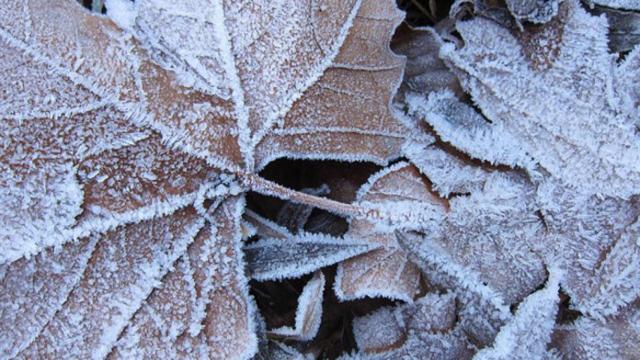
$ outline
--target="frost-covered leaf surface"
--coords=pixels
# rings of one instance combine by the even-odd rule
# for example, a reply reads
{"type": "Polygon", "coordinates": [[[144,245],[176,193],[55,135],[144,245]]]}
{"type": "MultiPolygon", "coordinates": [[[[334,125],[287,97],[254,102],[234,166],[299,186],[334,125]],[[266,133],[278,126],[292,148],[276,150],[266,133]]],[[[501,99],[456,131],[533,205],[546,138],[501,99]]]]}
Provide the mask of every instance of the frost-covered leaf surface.
{"type": "Polygon", "coordinates": [[[302,233],[297,235],[290,235],[283,239],[271,238],[262,239],[245,247],[247,262],[252,278],[259,280],[267,280],[300,277],[305,274],[310,273],[323,267],[335,264],[344,260],[374,250],[376,246],[366,242],[345,238],[335,238],[327,235],[302,233]]]}
{"type": "Polygon", "coordinates": [[[327,3],[272,1],[246,3],[202,0],[183,4],[159,0],[138,1],[126,18],[134,20],[130,30],[148,49],[154,61],[141,64],[142,86],[147,94],[146,109],[150,116],[141,120],[161,132],[165,140],[190,153],[202,156],[217,166],[231,170],[261,168],[276,157],[362,159],[382,162],[397,154],[403,128],[390,114],[388,107],[393,91],[398,86],[404,61],[388,49],[391,33],[402,17],[391,1],[335,1],[327,3]],[[347,117],[344,110],[354,107],[368,110],[347,117]],[[164,100],[179,99],[179,107],[164,100]]]}
{"type": "MultiPolygon", "coordinates": [[[[379,296],[411,302],[420,290],[420,272],[416,265],[409,261],[407,252],[400,247],[392,230],[379,228],[370,220],[352,219],[347,236],[359,241],[365,241],[381,247],[366,254],[344,261],[339,265],[335,288],[336,293],[342,300],[379,296]]],[[[373,175],[358,193],[357,203],[382,206],[398,206],[409,211],[419,212],[421,207],[433,208],[435,215],[443,211],[443,204],[430,192],[416,168],[407,163],[400,162],[373,175]]]]}
{"type": "Polygon", "coordinates": [[[638,297],[640,289],[640,272],[638,268],[638,262],[640,258],[640,247],[638,243],[638,219],[640,208],[637,197],[627,201],[616,198],[582,195],[568,192],[554,182],[548,182],[539,187],[537,196],[543,209],[545,222],[549,231],[542,248],[537,251],[564,268],[563,286],[572,299],[577,309],[596,317],[611,315],[638,297]]]}
{"type": "MultiPolygon", "coordinates": [[[[422,229],[423,237],[413,234],[401,235],[403,244],[417,263],[430,273],[435,270],[451,277],[460,286],[498,303],[514,304],[519,301],[545,280],[544,264],[533,252],[532,243],[538,242],[544,237],[543,226],[532,209],[533,188],[526,181],[516,174],[483,171],[469,167],[458,172],[476,181],[467,181],[465,191],[469,195],[453,197],[448,200],[449,210],[441,223],[422,229]]],[[[459,184],[451,183],[460,179],[438,178],[438,163],[434,161],[423,171],[428,175],[434,172],[437,186],[447,189],[459,184]]],[[[448,154],[436,149],[424,151],[436,157],[452,158],[448,154]]],[[[450,164],[456,165],[455,159],[451,159],[450,164]]],[[[453,165],[449,170],[460,170],[453,165]]]]}
{"type": "Polygon", "coordinates": [[[298,299],[298,304],[295,316],[295,323],[293,327],[286,326],[270,330],[269,333],[273,336],[282,337],[297,340],[310,340],[315,337],[321,324],[323,296],[325,287],[325,278],[322,272],[318,270],[305,286],[298,299]]]}
{"type": "Polygon", "coordinates": [[[548,21],[558,13],[558,5],[562,0],[506,0],[506,4],[509,10],[517,20],[523,20],[535,23],[544,23],[548,21]]]}
{"type": "Polygon", "coordinates": [[[413,358],[428,359],[469,359],[474,352],[473,347],[468,343],[463,334],[456,325],[456,312],[455,297],[450,294],[441,295],[433,293],[429,293],[412,304],[406,304],[394,309],[384,308],[366,316],[354,320],[354,331],[360,352],[358,356],[367,359],[409,359],[413,358]]]}
{"type": "Polygon", "coordinates": [[[588,3],[598,5],[614,8],[632,10],[640,10],[640,2],[636,0],[587,0],[588,3]]]}
{"type": "Polygon", "coordinates": [[[607,358],[615,359],[636,359],[639,352],[640,329],[638,327],[640,315],[637,301],[625,309],[616,316],[610,317],[601,322],[587,317],[576,320],[574,323],[557,327],[553,337],[553,345],[565,359],[584,359],[591,360],[607,358]]]}
{"type": "Polygon", "coordinates": [[[593,11],[597,14],[605,14],[607,18],[609,26],[609,47],[614,52],[625,52],[630,51],[638,44],[640,44],[640,13],[636,11],[624,11],[600,7],[598,7],[593,11]]]}
{"type": "Polygon", "coordinates": [[[546,347],[550,341],[558,309],[559,296],[558,298],[560,275],[552,271],[544,288],[526,297],[519,306],[513,318],[501,328],[492,346],[479,351],[473,358],[476,360],[521,359],[547,359],[549,352],[546,347]]]}
{"type": "MultiPolygon", "coordinates": [[[[466,44],[460,50],[448,45],[442,49],[441,55],[459,77],[464,88],[468,91],[492,124],[474,122],[463,127],[453,125],[446,119],[435,119],[436,123],[449,122],[441,134],[450,138],[463,136],[470,141],[464,143],[452,142],[453,146],[462,145],[467,146],[470,155],[482,159],[487,150],[486,138],[506,135],[517,143],[521,150],[510,145],[505,148],[528,155],[550,174],[572,187],[584,191],[627,198],[636,193],[640,177],[640,152],[635,119],[631,108],[637,101],[636,94],[627,90],[633,83],[633,72],[623,77],[616,73],[615,57],[608,52],[606,18],[590,16],[576,0],[569,0],[562,3],[557,17],[538,31],[531,30],[516,34],[488,20],[480,18],[458,23],[457,28],[466,44]],[[623,84],[619,89],[620,93],[612,93],[610,85],[614,81],[623,84]]],[[[526,163],[514,159],[506,164],[526,167],[526,163]]]]}

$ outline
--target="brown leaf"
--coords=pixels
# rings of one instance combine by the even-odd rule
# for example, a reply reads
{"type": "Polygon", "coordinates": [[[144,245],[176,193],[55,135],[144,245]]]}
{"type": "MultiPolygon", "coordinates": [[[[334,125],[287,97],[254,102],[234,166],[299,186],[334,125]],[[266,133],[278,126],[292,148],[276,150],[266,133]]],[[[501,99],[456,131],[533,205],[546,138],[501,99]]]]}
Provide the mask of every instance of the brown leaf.
{"type": "Polygon", "coordinates": [[[162,286],[154,290],[128,323],[113,351],[112,358],[151,357],[187,358],[206,355],[215,358],[245,358],[253,354],[258,342],[253,331],[253,304],[248,300],[247,283],[242,266],[242,254],[239,244],[240,231],[238,217],[244,206],[244,200],[240,197],[232,197],[220,204],[204,227],[182,255],[175,266],[162,281],[162,286]]]}
{"type": "Polygon", "coordinates": [[[557,327],[553,337],[552,345],[559,350],[564,359],[572,360],[582,359],[593,360],[606,358],[611,359],[635,359],[640,351],[640,332],[638,328],[640,317],[640,303],[636,301],[616,315],[599,321],[588,317],[580,318],[571,324],[557,327]]]}
{"type": "Polygon", "coordinates": [[[146,136],[145,132],[128,124],[124,112],[128,101],[136,98],[132,65],[126,61],[127,44],[124,37],[116,35],[116,28],[107,21],[89,15],[72,2],[54,1],[45,5],[28,1],[11,1],[4,4],[0,17],[0,71],[1,75],[0,114],[3,139],[0,147],[0,199],[4,205],[0,211],[0,231],[1,263],[39,252],[46,246],[58,245],[66,238],[82,208],[82,187],[75,178],[74,166],[76,162],[99,151],[120,147],[146,136]],[[39,21],[44,18],[60,19],[65,21],[39,21]],[[99,70],[105,68],[113,69],[108,74],[99,70]]]}
{"type": "Polygon", "coordinates": [[[106,356],[117,339],[120,332],[155,287],[159,286],[162,278],[184,251],[204,223],[192,207],[165,217],[115,229],[102,235],[66,244],[60,251],[81,254],[80,259],[56,256],[48,262],[45,253],[30,260],[22,260],[7,265],[5,276],[6,286],[2,285],[3,306],[4,321],[10,321],[2,326],[3,336],[16,345],[10,349],[12,356],[23,358],[62,357],[71,354],[82,357],[106,356]],[[27,323],[36,324],[20,332],[14,332],[12,324],[24,316],[27,323]],[[57,272],[78,267],[77,273],[62,277],[57,272]],[[35,278],[32,269],[40,263],[51,265],[42,268],[35,278]],[[40,295],[39,288],[43,283],[51,283],[48,292],[40,295]],[[148,238],[147,241],[129,241],[141,237],[148,238]],[[68,340],[60,341],[61,336],[68,340]],[[22,293],[26,296],[15,296],[22,293]]]}
{"type": "Polygon", "coordinates": [[[143,1],[138,7],[132,32],[145,44],[157,65],[148,62],[141,67],[143,87],[148,96],[147,108],[151,116],[141,122],[150,124],[162,134],[165,140],[224,169],[260,169],[277,157],[369,160],[382,163],[398,154],[403,128],[390,114],[389,103],[401,77],[404,60],[391,52],[388,47],[392,32],[402,18],[391,1],[377,2],[334,1],[319,5],[306,1],[292,4],[259,2],[248,5],[234,1],[224,5],[214,2],[206,11],[166,1],[143,1]],[[191,30],[195,26],[207,31],[206,35],[191,30]],[[172,29],[162,25],[167,21],[177,24],[172,29]],[[351,108],[364,109],[356,114],[345,110],[351,108]],[[214,25],[224,18],[224,24],[214,25]]]}
{"type": "MultiPolygon", "coordinates": [[[[382,248],[345,261],[339,265],[335,288],[337,296],[344,300],[381,296],[411,302],[420,290],[420,270],[408,259],[406,251],[400,247],[392,230],[376,230],[376,224],[369,220],[359,219],[352,219],[349,230],[346,235],[355,239],[365,241],[382,246],[382,248]]],[[[417,170],[413,167],[406,163],[399,163],[373,175],[365,185],[360,189],[356,203],[365,203],[383,206],[393,202],[405,202],[420,206],[430,205],[435,208],[442,208],[442,202],[431,194],[417,170]]]]}

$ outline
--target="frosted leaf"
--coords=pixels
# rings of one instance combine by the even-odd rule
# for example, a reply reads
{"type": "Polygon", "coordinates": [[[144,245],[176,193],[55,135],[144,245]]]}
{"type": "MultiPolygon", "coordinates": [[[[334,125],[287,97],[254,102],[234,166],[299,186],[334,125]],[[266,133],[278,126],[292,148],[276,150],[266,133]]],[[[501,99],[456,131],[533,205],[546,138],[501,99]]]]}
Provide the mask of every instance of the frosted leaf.
{"type": "Polygon", "coordinates": [[[0,325],[0,336],[3,340],[0,344],[0,358],[12,358],[21,350],[27,347],[40,331],[64,304],[69,294],[75,287],[83,274],[96,243],[95,239],[90,240],[83,240],[78,243],[68,243],[56,250],[51,248],[35,256],[28,260],[23,258],[10,264],[0,265],[0,325]]]}
{"type": "Polygon", "coordinates": [[[256,353],[257,341],[254,331],[254,305],[248,294],[241,249],[239,220],[245,201],[240,197],[230,197],[219,205],[217,209],[211,209],[210,221],[197,236],[172,270],[163,281],[163,286],[153,291],[146,302],[129,322],[112,353],[114,358],[148,357],[159,358],[195,358],[206,357],[219,359],[236,358],[246,358],[256,353]]]}
{"type": "Polygon", "coordinates": [[[137,120],[158,130],[166,141],[190,153],[206,158],[210,163],[225,169],[259,169],[278,157],[356,160],[371,160],[382,164],[398,154],[404,128],[390,113],[389,104],[401,77],[404,60],[390,52],[388,45],[393,31],[402,18],[393,1],[329,1],[319,5],[309,0],[300,2],[272,1],[249,2],[200,0],[177,3],[164,0],[146,0],[137,3],[127,15],[135,18],[135,25],[128,28],[140,41],[153,60],[142,62],[140,70],[141,86],[147,97],[146,108],[150,116],[137,120]],[[364,110],[355,114],[344,111],[356,107],[364,110]]]}
{"type": "MultiPolygon", "coordinates": [[[[635,193],[640,182],[640,149],[634,116],[626,112],[610,94],[616,66],[615,57],[608,52],[606,18],[589,16],[576,0],[567,0],[561,4],[558,16],[538,31],[528,30],[515,34],[495,23],[481,18],[458,23],[457,28],[466,44],[461,50],[455,50],[451,44],[442,48],[441,55],[458,76],[464,88],[470,92],[475,102],[491,122],[482,128],[482,138],[501,138],[507,134],[507,145],[497,147],[512,149],[517,153],[522,152],[511,144],[512,140],[555,178],[559,179],[567,185],[588,192],[627,198],[635,193]]],[[[480,143],[471,155],[483,159],[483,153],[492,153],[491,149],[480,143]]],[[[472,127],[468,127],[467,133],[479,132],[472,127]]],[[[624,92],[621,96],[630,97],[635,95],[624,92]]],[[[465,146],[454,142],[453,146],[465,146]]]]}
{"type": "Polygon", "coordinates": [[[251,277],[259,281],[298,277],[317,270],[323,267],[332,265],[375,249],[374,245],[361,241],[357,241],[348,237],[342,238],[336,238],[322,234],[301,233],[297,235],[288,234],[287,238],[265,238],[249,245],[244,248],[251,277]]]}
{"type": "Polygon", "coordinates": [[[448,197],[453,194],[464,194],[481,191],[484,184],[490,176],[489,172],[476,165],[466,163],[461,159],[446,152],[438,147],[434,144],[419,142],[410,142],[403,148],[403,152],[420,171],[423,174],[428,177],[432,184],[434,189],[443,197],[448,197]]]}
{"type": "Polygon", "coordinates": [[[273,329],[267,332],[273,336],[303,341],[308,341],[313,339],[317,334],[321,324],[323,295],[325,286],[325,278],[322,272],[318,271],[314,275],[307,283],[304,287],[298,299],[298,303],[295,316],[295,323],[293,327],[284,326],[279,328],[273,329]]]}
{"type": "Polygon", "coordinates": [[[558,184],[548,181],[541,185],[538,190],[538,197],[549,234],[537,251],[564,268],[563,288],[570,295],[573,304],[578,310],[596,317],[615,314],[617,309],[634,300],[638,295],[640,281],[638,265],[640,248],[637,242],[638,234],[638,217],[640,213],[640,204],[636,196],[628,201],[612,198],[581,194],[565,190],[558,184]]]}
{"type": "MultiPolygon", "coordinates": [[[[24,345],[14,350],[18,358],[62,357],[69,356],[88,358],[99,358],[107,355],[123,329],[134,314],[145,301],[153,289],[161,284],[162,279],[177,258],[182,255],[203,223],[191,207],[169,216],[119,228],[99,236],[66,245],[65,251],[76,252],[87,246],[86,241],[94,245],[90,250],[90,260],[84,264],[79,276],[70,276],[74,280],[66,290],[63,282],[60,291],[67,290],[62,302],[57,303],[55,312],[49,312],[39,326],[29,328],[29,332],[18,334],[17,344],[24,345]]],[[[44,307],[43,299],[36,299],[38,282],[32,283],[22,281],[16,285],[27,288],[22,290],[2,286],[3,297],[13,297],[12,303],[25,304],[10,310],[9,316],[14,317],[27,315],[38,316],[38,312],[30,313],[29,308],[44,307]],[[15,297],[16,291],[24,292],[25,298],[15,297]]],[[[55,280],[57,269],[44,267],[41,278],[55,280]]],[[[27,261],[38,261],[42,254],[27,261]]],[[[64,266],[72,266],[74,258],[65,260],[72,263],[64,266]]],[[[6,324],[2,329],[11,329],[12,325],[6,324]]],[[[17,276],[29,275],[21,272],[17,276]]]]}
{"type": "Polygon", "coordinates": [[[557,15],[558,9],[558,5],[561,0],[506,0],[506,4],[510,12],[518,20],[522,20],[540,24],[547,22],[557,15]]]}
{"type": "Polygon", "coordinates": [[[442,140],[452,144],[457,148],[475,158],[488,161],[493,164],[502,164],[521,167],[532,171],[535,167],[530,155],[519,139],[514,137],[500,123],[492,124],[487,121],[470,106],[460,101],[453,93],[447,90],[431,93],[425,101],[424,96],[413,93],[408,94],[406,100],[410,114],[427,122],[442,140]]]}
{"type": "Polygon", "coordinates": [[[421,267],[430,268],[434,267],[452,277],[464,288],[480,294],[486,294],[487,299],[495,298],[510,304],[516,303],[542,283],[546,275],[542,261],[533,252],[532,243],[540,242],[545,236],[543,225],[534,211],[534,188],[517,174],[496,172],[488,173],[480,189],[465,196],[452,197],[449,201],[450,210],[441,224],[423,229],[424,236],[420,237],[412,234],[401,235],[403,244],[421,267]]]}
{"type": "MultiPolygon", "coordinates": [[[[411,260],[421,268],[429,283],[454,290],[461,304],[459,317],[461,330],[478,346],[483,346],[492,342],[499,329],[511,316],[508,305],[518,302],[543,282],[546,276],[543,261],[533,253],[533,244],[545,240],[545,232],[535,212],[533,187],[518,174],[484,170],[473,173],[473,167],[463,168],[460,161],[444,162],[430,162],[425,168],[425,173],[461,172],[461,177],[474,180],[467,183],[455,183],[469,194],[452,197],[449,201],[449,210],[440,224],[428,226],[420,230],[423,234],[397,231],[398,240],[405,250],[409,252],[411,260]],[[440,163],[445,169],[437,169],[440,163]]],[[[430,156],[451,158],[440,150],[430,149],[422,155],[430,156]]],[[[435,177],[436,181],[451,181],[447,179],[435,177]]]]}
{"type": "Polygon", "coordinates": [[[250,209],[246,209],[243,217],[249,224],[255,228],[255,234],[263,238],[269,238],[284,239],[289,238],[291,234],[288,229],[274,222],[259,215],[250,209]]]}
{"type": "Polygon", "coordinates": [[[276,341],[268,341],[266,348],[253,358],[256,360],[310,360],[315,357],[304,355],[302,354],[295,349],[284,344],[276,341]]]}
{"type": "Polygon", "coordinates": [[[629,10],[640,10],[640,2],[637,0],[586,0],[587,3],[604,6],[612,8],[624,9],[629,10]]]}
{"type": "MultiPolygon", "coordinates": [[[[392,230],[378,229],[377,224],[365,219],[352,219],[349,230],[345,236],[380,246],[381,248],[340,263],[336,277],[335,290],[339,298],[343,300],[381,296],[411,302],[420,289],[420,271],[408,258],[407,252],[400,247],[392,230]]],[[[390,207],[394,202],[402,207],[402,211],[415,211],[421,207],[429,207],[443,213],[443,206],[439,199],[432,195],[415,167],[401,162],[374,174],[358,192],[357,203],[390,207]]]]}
{"type": "Polygon", "coordinates": [[[526,297],[523,302],[519,304],[518,308],[513,318],[501,328],[492,346],[481,350],[475,355],[474,360],[487,360],[510,359],[518,360],[539,359],[546,359],[548,355],[547,346],[551,339],[551,335],[555,325],[555,321],[558,310],[559,296],[558,297],[560,275],[553,270],[551,270],[547,283],[544,288],[526,297]]]}
{"type": "Polygon", "coordinates": [[[607,18],[609,26],[609,48],[614,52],[625,52],[630,51],[638,44],[640,44],[640,13],[631,11],[623,11],[600,7],[597,7],[593,12],[597,14],[605,14],[607,18]]]}
{"type": "Polygon", "coordinates": [[[133,100],[131,65],[124,60],[127,46],[123,39],[106,20],[91,17],[76,4],[65,1],[48,2],[46,6],[34,1],[7,1],[0,12],[0,89],[0,132],[4,135],[0,147],[0,200],[3,204],[0,214],[0,263],[38,252],[47,246],[60,244],[80,213],[83,194],[81,186],[75,178],[75,163],[93,153],[117,147],[146,136],[145,132],[128,125],[124,111],[127,100],[133,100]],[[114,69],[110,74],[95,70],[103,68],[114,69]],[[63,22],[52,20],[56,18],[71,19],[63,22]]]}
{"type": "Polygon", "coordinates": [[[640,127],[640,119],[637,118],[637,115],[640,111],[640,46],[636,46],[634,50],[629,53],[622,64],[615,69],[614,86],[615,101],[619,104],[621,111],[631,117],[636,116],[636,127],[640,127]]]}
{"type": "Polygon", "coordinates": [[[195,202],[198,191],[204,188],[223,183],[222,177],[218,171],[207,166],[203,160],[167,148],[161,143],[159,135],[153,134],[147,138],[129,146],[106,151],[87,157],[78,165],[78,178],[84,190],[84,211],[79,220],[78,231],[104,230],[108,225],[135,222],[171,212],[195,202]]]}
{"type": "Polygon", "coordinates": [[[640,321],[640,303],[636,301],[617,315],[600,321],[587,317],[583,317],[568,325],[559,326],[553,336],[553,346],[558,349],[564,359],[570,360],[623,359],[635,359],[640,351],[640,329],[638,325],[640,321]]]}
{"type": "Polygon", "coordinates": [[[385,307],[365,316],[354,318],[353,323],[353,331],[355,340],[359,350],[365,353],[372,353],[391,350],[400,346],[406,339],[406,333],[405,324],[396,317],[396,309],[391,307],[385,307]]]}
{"type": "Polygon", "coordinates": [[[457,79],[455,76],[439,57],[439,52],[444,42],[432,27],[424,27],[412,28],[404,25],[396,31],[398,35],[394,36],[392,47],[394,51],[407,57],[403,82],[399,90],[399,96],[403,96],[407,91],[420,92],[427,94],[431,92],[446,89],[456,92],[462,92],[457,79]]]}
{"type": "Polygon", "coordinates": [[[363,359],[369,359],[470,359],[474,351],[465,338],[464,335],[456,325],[456,310],[455,297],[450,294],[441,295],[435,294],[428,294],[411,304],[407,304],[394,308],[382,308],[367,316],[354,319],[354,334],[363,359]]]}

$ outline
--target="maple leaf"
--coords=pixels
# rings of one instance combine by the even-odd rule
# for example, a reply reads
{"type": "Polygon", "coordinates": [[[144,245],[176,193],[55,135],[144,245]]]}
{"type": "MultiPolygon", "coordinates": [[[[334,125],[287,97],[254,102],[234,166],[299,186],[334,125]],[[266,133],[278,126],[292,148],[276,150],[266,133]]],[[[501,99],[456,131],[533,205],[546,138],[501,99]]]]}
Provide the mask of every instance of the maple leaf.
{"type": "MultiPolygon", "coordinates": [[[[575,2],[565,2],[558,17],[541,29],[514,33],[504,27],[479,19],[458,24],[466,46],[459,51],[445,45],[441,53],[488,119],[447,91],[432,92],[427,98],[409,94],[407,100],[410,111],[430,124],[440,138],[475,158],[526,169],[535,191],[521,192],[522,201],[530,203],[529,214],[540,211],[545,229],[538,232],[539,241],[529,241],[529,247],[541,255],[547,263],[563,267],[565,275],[563,284],[576,308],[595,317],[612,314],[636,298],[638,293],[638,245],[631,242],[636,232],[638,179],[633,174],[638,154],[634,117],[637,113],[637,75],[638,49],[634,50],[618,67],[607,51],[604,19],[590,16],[575,2]],[[606,153],[611,146],[621,148],[613,153],[606,153]],[[599,28],[579,37],[580,33],[594,28],[599,28]],[[616,86],[609,91],[609,81],[616,86]],[[561,94],[562,100],[549,92],[561,94]],[[503,63],[495,63],[498,55],[503,63]],[[554,99],[552,104],[542,98],[554,99]]],[[[404,151],[438,184],[438,178],[446,182],[445,191],[466,191],[458,181],[477,182],[479,174],[458,168],[451,173],[460,175],[450,180],[444,171],[432,171],[436,160],[447,171],[453,160],[440,160],[417,149],[404,151]]]]}
{"type": "Polygon", "coordinates": [[[0,197],[5,205],[0,212],[0,262],[2,269],[2,355],[22,357],[139,357],[185,357],[203,354],[218,358],[249,358],[256,350],[254,306],[248,294],[241,246],[244,191],[252,190],[349,214],[355,213],[354,207],[284,188],[254,175],[270,161],[280,157],[325,159],[368,160],[382,164],[399,154],[405,127],[390,114],[389,103],[400,81],[404,60],[390,51],[387,42],[402,17],[391,1],[279,2],[226,2],[207,0],[185,3],[157,0],[137,1],[134,5],[111,1],[114,23],[106,17],[89,14],[73,1],[9,1],[0,12],[1,71],[4,90],[0,107],[4,137],[0,154],[0,197]]]}
{"type": "MultiPolygon", "coordinates": [[[[640,151],[634,115],[638,108],[636,94],[631,89],[637,87],[636,79],[638,70],[625,64],[615,65],[616,57],[608,53],[606,18],[589,16],[576,0],[564,1],[556,18],[538,31],[533,30],[513,33],[508,29],[486,19],[478,18],[456,25],[466,45],[457,51],[450,43],[444,46],[440,53],[492,124],[471,120],[464,126],[446,125],[446,118],[426,118],[440,135],[449,139],[455,147],[462,144],[455,140],[466,139],[464,145],[471,156],[496,163],[530,168],[530,159],[568,186],[586,192],[628,198],[637,192],[637,185],[640,181],[640,151]],[[492,144],[493,149],[487,149],[487,138],[502,138],[506,141],[492,144]],[[513,158],[508,161],[490,155],[510,152],[513,158]],[[620,84],[612,95],[611,82],[620,84]],[[628,70],[624,77],[618,69],[628,70]],[[529,99],[546,99],[546,101],[529,101],[529,99]]],[[[624,61],[634,62],[635,55],[624,61]]]]}

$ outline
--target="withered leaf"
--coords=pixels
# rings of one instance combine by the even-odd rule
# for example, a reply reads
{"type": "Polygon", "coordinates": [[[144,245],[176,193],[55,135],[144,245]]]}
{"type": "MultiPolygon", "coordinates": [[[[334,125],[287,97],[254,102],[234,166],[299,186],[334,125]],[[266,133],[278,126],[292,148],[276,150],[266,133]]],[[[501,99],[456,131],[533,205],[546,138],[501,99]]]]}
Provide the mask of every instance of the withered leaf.
{"type": "Polygon", "coordinates": [[[304,287],[298,299],[298,304],[295,316],[295,323],[293,327],[285,326],[268,331],[269,334],[273,336],[305,341],[313,339],[316,335],[320,327],[322,316],[322,307],[325,284],[325,279],[324,275],[321,271],[317,271],[304,287]]]}
{"type": "Polygon", "coordinates": [[[475,355],[474,359],[482,360],[517,359],[521,360],[532,359],[550,359],[552,355],[547,349],[554,328],[556,316],[558,309],[559,298],[558,294],[561,275],[552,270],[544,288],[526,297],[523,302],[519,304],[518,308],[513,318],[501,328],[492,346],[481,350],[475,355]]]}
{"type": "MultiPolygon", "coordinates": [[[[527,154],[545,170],[568,186],[587,192],[628,198],[636,193],[640,177],[640,148],[634,112],[637,107],[637,94],[630,90],[636,87],[637,68],[627,67],[628,72],[623,75],[617,70],[626,64],[616,65],[616,57],[608,52],[606,18],[590,16],[576,0],[567,0],[562,3],[557,17],[539,30],[515,32],[482,18],[457,23],[457,27],[466,45],[457,51],[452,45],[444,45],[441,55],[459,77],[461,83],[491,122],[454,126],[445,125],[446,118],[426,118],[457,146],[465,146],[471,156],[495,162],[496,158],[486,158],[482,155],[489,152],[527,154]],[[508,141],[492,143],[493,150],[487,148],[483,139],[504,137],[508,141]],[[622,84],[612,95],[611,82],[622,84]],[[455,137],[469,139],[463,144],[453,141],[455,137]],[[453,135],[454,129],[465,135],[453,135]],[[512,147],[514,140],[519,147],[512,147]]],[[[527,167],[527,162],[512,159],[507,165],[527,167]]]]}
{"type": "MultiPolygon", "coordinates": [[[[411,302],[420,290],[420,271],[408,258],[407,252],[400,247],[392,230],[381,228],[370,220],[353,218],[346,236],[360,241],[364,241],[381,246],[381,248],[345,261],[339,264],[335,287],[336,293],[340,299],[348,300],[366,297],[375,297],[379,296],[411,302]]],[[[388,207],[402,211],[416,211],[425,206],[433,209],[434,215],[444,211],[443,203],[431,193],[416,168],[407,163],[400,162],[373,175],[359,191],[356,203],[388,207]]]]}
{"type": "Polygon", "coordinates": [[[582,359],[593,360],[606,358],[617,359],[635,359],[640,350],[639,346],[640,334],[638,327],[640,316],[640,304],[636,301],[617,315],[599,321],[589,317],[580,318],[571,324],[558,326],[554,332],[552,345],[559,351],[563,359],[573,360],[582,359]]]}
{"type": "Polygon", "coordinates": [[[436,359],[470,359],[475,351],[456,324],[456,309],[455,296],[448,294],[441,295],[433,293],[429,293],[412,304],[404,304],[395,308],[382,308],[367,316],[354,319],[354,333],[360,352],[356,358],[373,359],[394,359],[405,358],[436,359]]]}

